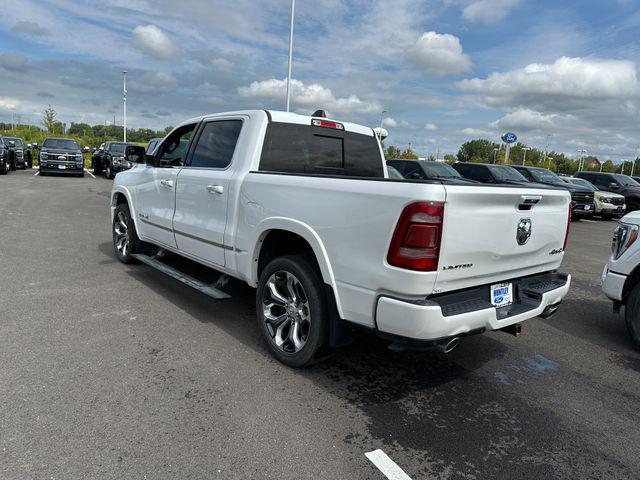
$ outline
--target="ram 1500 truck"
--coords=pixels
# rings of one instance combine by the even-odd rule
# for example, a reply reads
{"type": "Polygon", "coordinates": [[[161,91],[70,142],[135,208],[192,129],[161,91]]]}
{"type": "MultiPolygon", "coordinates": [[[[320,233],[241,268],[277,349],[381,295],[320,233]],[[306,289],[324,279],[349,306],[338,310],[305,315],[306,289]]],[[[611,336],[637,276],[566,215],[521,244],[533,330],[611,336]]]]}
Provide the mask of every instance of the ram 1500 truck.
{"type": "Polygon", "coordinates": [[[350,325],[359,325],[390,341],[395,348],[436,348],[451,351],[463,336],[501,329],[517,330],[521,321],[537,316],[551,317],[569,289],[570,276],[558,271],[566,245],[570,216],[570,195],[566,189],[526,186],[447,183],[446,179],[430,180],[389,180],[381,147],[371,128],[325,118],[320,111],[311,116],[273,111],[240,111],[193,118],[179,125],[146,158],[142,147],[129,146],[124,154],[137,166],[116,176],[111,195],[112,231],[115,255],[125,264],[139,259],[215,297],[225,296],[217,287],[204,285],[160,262],[160,256],[168,251],[244,281],[256,289],[257,323],[271,353],[283,363],[296,367],[307,365],[324,345],[335,346],[347,339],[350,325]]]}

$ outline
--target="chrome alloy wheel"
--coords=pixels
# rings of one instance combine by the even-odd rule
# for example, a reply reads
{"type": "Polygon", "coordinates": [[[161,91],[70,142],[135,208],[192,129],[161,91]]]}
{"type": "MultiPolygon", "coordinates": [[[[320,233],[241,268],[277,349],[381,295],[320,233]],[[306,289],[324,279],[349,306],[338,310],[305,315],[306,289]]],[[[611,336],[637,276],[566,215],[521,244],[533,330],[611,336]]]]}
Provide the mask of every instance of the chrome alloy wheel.
{"type": "Polygon", "coordinates": [[[308,337],[311,318],[308,299],[301,283],[292,273],[281,270],[272,274],[267,281],[262,300],[264,321],[272,341],[279,349],[287,353],[296,353],[304,347],[308,337]]]}
{"type": "Polygon", "coordinates": [[[114,223],[115,246],[119,254],[124,257],[129,253],[129,235],[126,216],[123,211],[118,211],[116,219],[114,223]]]}

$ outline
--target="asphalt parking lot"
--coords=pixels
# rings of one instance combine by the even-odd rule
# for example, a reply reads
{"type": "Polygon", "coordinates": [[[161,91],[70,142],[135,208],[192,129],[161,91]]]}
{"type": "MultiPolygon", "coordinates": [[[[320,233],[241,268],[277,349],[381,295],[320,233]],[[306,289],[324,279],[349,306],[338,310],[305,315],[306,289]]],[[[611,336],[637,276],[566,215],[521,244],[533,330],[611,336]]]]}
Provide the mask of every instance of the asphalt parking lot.
{"type": "Polygon", "coordinates": [[[362,338],[309,369],[296,372],[270,358],[255,325],[253,290],[234,284],[234,299],[217,302],[143,265],[118,264],[112,252],[108,200],[111,182],[101,178],[37,177],[30,171],[17,171],[0,180],[0,479],[148,478],[153,479],[385,479],[364,454],[380,448],[413,479],[638,478],[640,470],[640,355],[628,338],[623,321],[600,292],[600,273],[610,251],[610,238],[615,222],[585,221],[574,223],[563,269],[573,275],[572,289],[555,318],[527,321],[522,338],[495,332],[466,339],[453,353],[392,353],[378,339],[362,338]]]}

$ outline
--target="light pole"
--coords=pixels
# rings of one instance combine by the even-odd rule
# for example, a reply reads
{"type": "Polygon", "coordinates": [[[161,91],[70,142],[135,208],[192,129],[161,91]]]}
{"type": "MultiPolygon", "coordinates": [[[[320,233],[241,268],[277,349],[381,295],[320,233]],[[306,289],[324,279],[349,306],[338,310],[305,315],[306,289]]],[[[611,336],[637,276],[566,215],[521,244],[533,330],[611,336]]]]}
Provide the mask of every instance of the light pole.
{"type": "Polygon", "coordinates": [[[286,93],[286,111],[289,112],[290,108],[290,85],[291,81],[292,61],[293,36],[294,28],[295,1],[296,0],[291,0],[291,8],[290,27],[289,42],[288,65],[288,71],[286,93]]]}
{"type": "Polygon", "coordinates": [[[127,142],[127,98],[126,79],[127,71],[123,69],[123,110],[124,114],[123,119],[123,136],[124,142],[127,142]]]}
{"type": "Polygon", "coordinates": [[[583,167],[583,158],[585,153],[587,153],[587,150],[583,149],[579,149],[576,151],[580,154],[579,159],[578,171],[581,171],[583,167]]]}
{"type": "Polygon", "coordinates": [[[385,110],[383,110],[380,115],[380,125],[379,125],[382,130],[383,119],[383,115],[388,112],[385,110]]]}
{"type": "Polygon", "coordinates": [[[522,164],[524,167],[526,159],[526,154],[529,149],[530,151],[530,147],[526,147],[522,148],[522,149],[524,153],[523,156],[523,160],[522,164]]]}
{"type": "Polygon", "coordinates": [[[499,149],[498,148],[495,148],[493,149],[494,155],[493,163],[495,164],[496,163],[496,159],[497,153],[499,149]]]}

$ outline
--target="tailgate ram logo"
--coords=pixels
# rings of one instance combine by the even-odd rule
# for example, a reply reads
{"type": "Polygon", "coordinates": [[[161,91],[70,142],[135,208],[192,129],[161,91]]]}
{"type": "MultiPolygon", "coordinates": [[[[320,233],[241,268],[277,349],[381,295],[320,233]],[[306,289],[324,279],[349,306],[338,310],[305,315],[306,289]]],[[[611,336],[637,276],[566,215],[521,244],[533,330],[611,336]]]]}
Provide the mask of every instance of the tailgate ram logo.
{"type": "Polygon", "coordinates": [[[522,245],[526,244],[530,237],[532,232],[532,224],[531,219],[527,218],[522,218],[519,222],[517,228],[516,237],[518,245],[522,245]]]}

